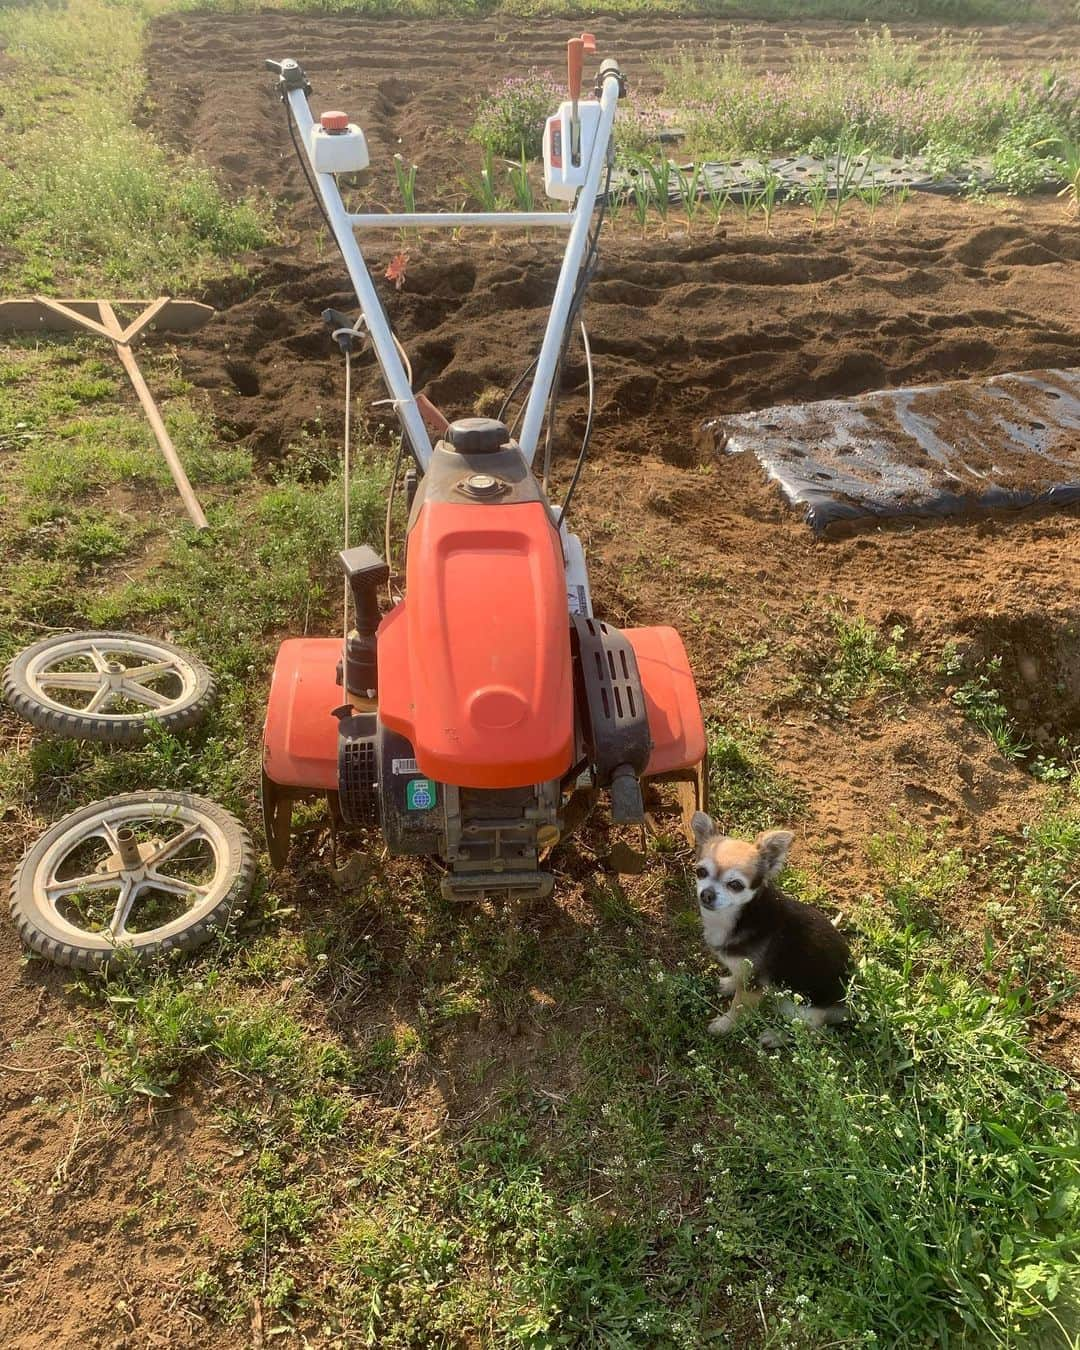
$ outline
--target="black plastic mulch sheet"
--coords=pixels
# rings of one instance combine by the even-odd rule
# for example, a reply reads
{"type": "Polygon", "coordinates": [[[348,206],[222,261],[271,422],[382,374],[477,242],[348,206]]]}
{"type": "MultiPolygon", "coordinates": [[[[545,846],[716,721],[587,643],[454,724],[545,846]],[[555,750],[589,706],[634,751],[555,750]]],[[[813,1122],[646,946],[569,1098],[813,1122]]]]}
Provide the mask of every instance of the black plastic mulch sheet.
{"type": "MultiPolygon", "coordinates": [[[[829,198],[878,186],[888,191],[905,190],[950,195],[968,191],[973,187],[992,188],[994,167],[989,159],[974,159],[956,173],[943,173],[922,157],[896,158],[857,156],[843,163],[804,155],[761,159],[751,156],[725,162],[701,162],[695,195],[724,194],[734,202],[757,197],[770,174],[778,180],[777,200],[802,198],[813,183],[822,182],[829,198]]],[[[641,168],[618,166],[613,174],[608,194],[621,200],[632,196],[634,181],[643,174],[641,168]]],[[[675,204],[681,201],[683,188],[673,170],[667,183],[668,199],[675,204]]],[[[689,182],[695,173],[693,165],[680,165],[689,182]]],[[[645,172],[644,181],[653,189],[653,179],[645,172]]]]}
{"type": "Polygon", "coordinates": [[[981,515],[1036,505],[1055,507],[1080,502],[1080,368],[1001,375],[984,379],[880,391],[851,398],[777,407],[709,420],[702,428],[720,453],[753,453],[791,506],[802,509],[811,528],[819,533],[841,523],[867,524],[884,519],[981,515]]]}

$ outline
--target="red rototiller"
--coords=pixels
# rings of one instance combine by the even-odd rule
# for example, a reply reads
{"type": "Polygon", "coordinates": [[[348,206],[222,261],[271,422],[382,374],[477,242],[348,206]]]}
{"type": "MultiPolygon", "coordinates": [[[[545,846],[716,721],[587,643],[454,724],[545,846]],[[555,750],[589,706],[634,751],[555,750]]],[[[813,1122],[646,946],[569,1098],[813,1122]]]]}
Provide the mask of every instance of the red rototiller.
{"type": "MultiPolygon", "coordinates": [[[[565,520],[592,426],[592,364],[583,326],[591,398],[585,438],[565,500],[557,507],[546,496],[554,406],[563,355],[596,259],[601,219],[593,216],[612,157],[612,127],[624,80],[614,60],[600,65],[592,98],[581,98],[583,57],[595,44],[587,34],[569,44],[569,98],[547,122],[543,144],[547,194],[573,204],[565,212],[349,214],[334,176],[368,167],[364,133],[339,112],[312,119],[307,78],[296,61],[272,62],[304,168],[344,259],[361,307],[357,321],[329,310],[325,317],[346,353],[364,336],[370,340],[401,425],[404,449],[416,464],[409,483],[404,599],[380,612],[390,568],[369,546],[350,547],[346,510],[344,635],[287,639],[277,654],[264,730],[263,807],[270,858],[280,868],[288,857],[293,802],[324,793],[344,825],[380,831],[390,852],[438,859],[444,895],[457,899],[492,892],[546,896],[555,882],[543,860],[607,791],[614,823],[644,822],[643,784],[651,780],[679,783],[684,810],[705,809],[705,732],[697,693],[682,641],[671,627],[617,629],[593,617],[583,548],[565,520]],[[357,230],[472,226],[567,229],[568,240],[540,352],[519,383],[533,375],[516,438],[503,420],[469,417],[445,424],[433,446],[427,425],[441,420],[412,383],[354,235],[357,230]],[[549,428],[543,475],[532,469],[545,425],[549,428]]],[[[346,402],[346,497],[348,501],[348,406],[346,402]]]]}

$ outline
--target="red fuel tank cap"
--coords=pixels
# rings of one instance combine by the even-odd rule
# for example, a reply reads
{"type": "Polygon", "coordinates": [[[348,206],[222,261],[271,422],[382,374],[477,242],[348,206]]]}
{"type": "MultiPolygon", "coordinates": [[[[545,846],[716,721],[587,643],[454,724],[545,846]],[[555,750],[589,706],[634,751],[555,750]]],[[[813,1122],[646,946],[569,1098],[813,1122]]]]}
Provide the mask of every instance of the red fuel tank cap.
{"type": "Polygon", "coordinates": [[[321,114],[320,122],[323,130],[329,133],[343,133],[349,128],[348,115],[340,111],[328,111],[321,114]]]}

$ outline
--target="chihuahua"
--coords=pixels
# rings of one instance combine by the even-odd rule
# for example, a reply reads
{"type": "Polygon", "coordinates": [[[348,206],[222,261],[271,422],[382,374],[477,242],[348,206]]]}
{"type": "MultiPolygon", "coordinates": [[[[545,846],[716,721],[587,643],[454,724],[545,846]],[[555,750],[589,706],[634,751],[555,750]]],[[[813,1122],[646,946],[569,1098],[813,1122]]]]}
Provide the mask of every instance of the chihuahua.
{"type": "MultiPolygon", "coordinates": [[[[717,1036],[729,1032],[744,1013],[757,1005],[766,989],[779,986],[803,997],[805,1003],[782,1002],[782,1011],[816,1028],[845,1020],[846,983],[850,970],[850,951],[846,939],[820,910],[785,896],[774,884],[786,861],[794,835],[787,830],[761,832],[752,843],[723,835],[709,816],[699,810],[690,821],[696,844],[696,885],[705,943],[730,976],[720,981],[721,993],[734,995],[728,1010],[710,1023],[707,1031],[717,1036]]],[[[773,1047],[780,1043],[776,1036],[767,1032],[762,1043],[773,1047]]]]}

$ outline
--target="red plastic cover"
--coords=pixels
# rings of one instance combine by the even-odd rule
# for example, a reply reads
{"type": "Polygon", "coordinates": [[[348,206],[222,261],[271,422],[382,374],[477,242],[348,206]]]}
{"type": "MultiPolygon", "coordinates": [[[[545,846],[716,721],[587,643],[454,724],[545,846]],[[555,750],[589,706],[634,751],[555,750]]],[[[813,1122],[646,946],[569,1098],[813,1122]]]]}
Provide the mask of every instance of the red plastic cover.
{"type": "Polygon", "coordinates": [[[280,785],[321,791],[337,789],[338,721],[331,713],[344,702],[342,688],[336,681],[336,668],[342,652],[341,638],[288,639],[280,646],[275,663],[264,726],[263,765],[268,777],[280,785]]]}
{"type": "Polygon", "coordinates": [[[523,786],[559,777],[570,768],[573,750],[573,684],[564,567],[559,539],[543,505],[538,502],[481,506],[431,501],[424,505],[409,535],[406,575],[407,600],[384,618],[379,630],[379,711],[384,724],[411,740],[420,770],[437,780],[472,789],[523,786]]]}
{"type": "Polygon", "coordinates": [[[706,752],[706,733],[696,687],[682,640],[675,629],[668,627],[647,627],[622,630],[634,649],[644,690],[653,749],[645,772],[649,777],[695,766],[706,752]]]}

